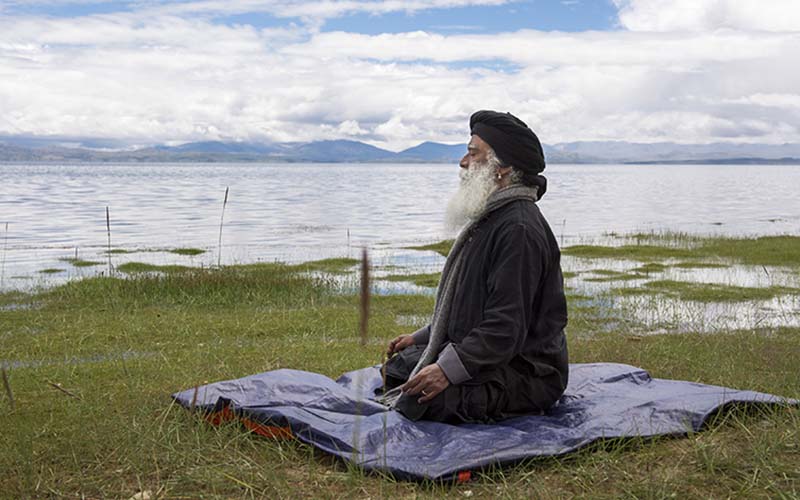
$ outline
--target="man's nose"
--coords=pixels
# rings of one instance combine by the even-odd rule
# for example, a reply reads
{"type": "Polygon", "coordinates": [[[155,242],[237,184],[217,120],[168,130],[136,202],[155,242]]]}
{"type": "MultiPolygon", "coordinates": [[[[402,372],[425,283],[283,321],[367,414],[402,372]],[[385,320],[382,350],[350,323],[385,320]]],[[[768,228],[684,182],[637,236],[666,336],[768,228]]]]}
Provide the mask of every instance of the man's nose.
{"type": "Polygon", "coordinates": [[[466,154],[460,161],[459,166],[464,169],[467,169],[469,165],[468,158],[468,157],[466,154]]]}

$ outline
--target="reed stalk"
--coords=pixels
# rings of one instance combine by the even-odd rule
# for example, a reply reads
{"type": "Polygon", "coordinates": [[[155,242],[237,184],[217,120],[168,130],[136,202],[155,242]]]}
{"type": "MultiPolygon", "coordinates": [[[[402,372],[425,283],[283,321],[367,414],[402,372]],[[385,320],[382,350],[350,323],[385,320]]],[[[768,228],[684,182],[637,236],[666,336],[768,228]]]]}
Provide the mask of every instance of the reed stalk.
{"type": "Polygon", "coordinates": [[[190,412],[193,412],[196,406],[198,396],[199,386],[195,386],[194,388],[192,400],[190,406],[190,412]]]}
{"type": "Polygon", "coordinates": [[[1,372],[2,370],[2,377],[5,390],[8,397],[10,406],[12,411],[16,410],[15,409],[15,400],[13,394],[5,367],[2,367],[1,372]]]}
{"type": "Polygon", "coordinates": [[[4,274],[6,255],[7,250],[8,228],[8,222],[6,222],[5,225],[4,240],[2,260],[2,265],[0,265],[0,288],[2,288],[4,281],[4,274]]]}
{"type": "Polygon", "coordinates": [[[221,263],[222,236],[224,220],[224,216],[225,210],[227,203],[229,191],[229,187],[226,187],[223,204],[220,222],[219,234],[218,243],[218,267],[220,267],[221,263]]]}
{"type": "Polygon", "coordinates": [[[370,288],[369,265],[368,252],[365,247],[362,251],[361,276],[360,309],[360,337],[362,346],[366,346],[368,335],[368,326],[370,302],[370,288]]]}
{"type": "Polygon", "coordinates": [[[108,275],[110,276],[112,275],[111,246],[111,240],[110,219],[110,215],[109,206],[106,206],[106,214],[107,236],[107,243],[108,249],[107,253],[108,257],[108,275]]]}
{"type": "Polygon", "coordinates": [[[60,384],[48,381],[48,385],[49,385],[54,388],[68,396],[78,400],[82,401],[82,397],[62,387],[60,384]]]}

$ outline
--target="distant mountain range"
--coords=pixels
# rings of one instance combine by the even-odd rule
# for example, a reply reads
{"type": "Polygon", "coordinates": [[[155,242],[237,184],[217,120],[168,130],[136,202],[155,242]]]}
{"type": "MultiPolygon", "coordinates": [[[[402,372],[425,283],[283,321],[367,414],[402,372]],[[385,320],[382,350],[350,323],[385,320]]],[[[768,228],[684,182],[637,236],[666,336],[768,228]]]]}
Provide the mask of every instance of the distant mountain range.
{"type": "MultiPolygon", "coordinates": [[[[455,145],[427,142],[399,152],[393,152],[360,142],[348,140],[329,140],[300,143],[268,143],[209,141],[188,143],[176,146],[159,145],[135,148],[127,146],[121,141],[103,139],[6,137],[0,136],[0,162],[54,162],[58,161],[79,162],[264,162],[381,163],[456,163],[465,152],[465,144],[455,145]]],[[[784,144],[780,145],[715,143],[707,144],[644,143],[591,141],[563,143],[544,146],[547,163],[777,163],[800,164],[800,144],[784,144]]]]}

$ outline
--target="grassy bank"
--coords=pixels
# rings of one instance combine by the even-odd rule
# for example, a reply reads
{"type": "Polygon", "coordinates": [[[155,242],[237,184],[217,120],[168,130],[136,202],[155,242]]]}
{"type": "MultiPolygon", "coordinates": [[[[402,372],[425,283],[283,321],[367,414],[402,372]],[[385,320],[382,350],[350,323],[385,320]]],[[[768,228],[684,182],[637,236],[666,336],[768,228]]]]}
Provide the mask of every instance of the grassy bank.
{"type": "MultiPolygon", "coordinates": [[[[196,385],[284,367],[315,371],[330,376],[379,362],[387,340],[414,328],[398,325],[400,317],[429,315],[434,301],[426,295],[373,296],[368,345],[359,345],[358,297],[341,293],[337,280],[323,276],[350,272],[355,261],[339,259],[294,266],[263,264],[228,267],[217,270],[149,269],[116,278],[92,278],[74,282],[34,295],[0,293],[0,359],[6,364],[16,409],[11,411],[7,395],[0,396],[0,498],[81,497],[127,498],[142,490],[167,498],[230,497],[312,497],[453,496],[570,498],[698,496],[703,497],[792,497],[800,494],[800,413],[787,409],[725,415],[704,432],[681,439],[612,443],[560,459],[538,460],[507,469],[486,471],[477,481],[458,486],[400,483],[372,475],[365,475],[295,442],[271,441],[246,434],[234,425],[212,428],[171,403],[169,393],[196,385]]],[[[800,328],[784,328],[646,336],[630,335],[636,319],[612,308],[599,297],[575,294],[570,295],[570,349],[573,362],[613,361],[641,366],[657,377],[682,379],[800,397],[800,328]]],[[[436,275],[410,276],[434,285],[436,275]]]]}

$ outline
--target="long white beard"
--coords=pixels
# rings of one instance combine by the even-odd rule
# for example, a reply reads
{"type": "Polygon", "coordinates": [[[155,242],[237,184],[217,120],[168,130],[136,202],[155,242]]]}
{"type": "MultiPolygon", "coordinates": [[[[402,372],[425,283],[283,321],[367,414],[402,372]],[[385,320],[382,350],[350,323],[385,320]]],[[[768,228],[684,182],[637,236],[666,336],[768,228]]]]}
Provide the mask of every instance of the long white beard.
{"type": "Polygon", "coordinates": [[[468,222],[477,218],[485,209],[489,196],[498,188],[494,177],[495,169],[489,160],[481,163],[472,165],[468,170],[462,169],[459,174],[461,181],[458,191],[452,196],[447,205],[445,224],[448,230],[457,230],[468,222]]]}

